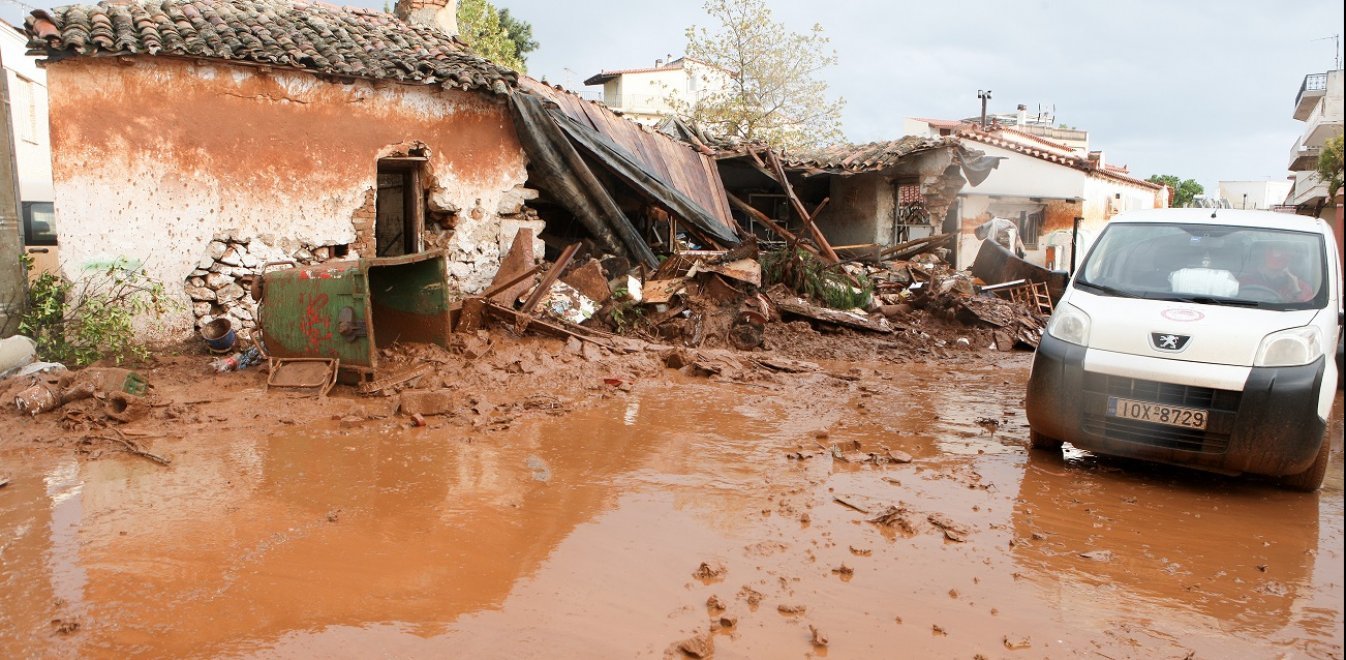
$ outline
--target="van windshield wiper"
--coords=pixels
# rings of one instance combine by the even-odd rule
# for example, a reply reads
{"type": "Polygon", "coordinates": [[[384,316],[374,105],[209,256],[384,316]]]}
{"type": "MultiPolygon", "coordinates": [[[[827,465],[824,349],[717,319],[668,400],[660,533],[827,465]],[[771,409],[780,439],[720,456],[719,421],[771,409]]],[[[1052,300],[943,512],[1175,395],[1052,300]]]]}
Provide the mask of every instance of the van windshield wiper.
{"type": "Polygon", "coordinates": [[[1143,299],[1148,297],[1134,292],[1086,281],[1076,281],[1076,287],[1084,287],[1108,295],[1116,297],[1133,298],[1138,298],[1143,299]]]}
{"type": "Polygon", "coordinates": [[[1186,297],[1166,297],[1162,299],[1177,302],[1181,302],[1201,304],[1248,307],[1258,308],[1262,306],[1261,302],[1257,301],[1241,299],[1207,296],[1190,296],[1186,297]]]}

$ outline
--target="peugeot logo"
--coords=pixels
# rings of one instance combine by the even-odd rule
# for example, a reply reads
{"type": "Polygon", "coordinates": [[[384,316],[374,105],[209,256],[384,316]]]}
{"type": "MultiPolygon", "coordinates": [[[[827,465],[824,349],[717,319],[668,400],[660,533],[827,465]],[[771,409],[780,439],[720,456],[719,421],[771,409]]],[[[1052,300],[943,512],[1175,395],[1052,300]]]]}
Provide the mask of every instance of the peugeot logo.
{"type": "Polygon", "coordinates": [[[1191,336],[1168,333],[1153,332],[1150,336],[1152,346],[1157,350],[1173,352],[1179,352],[1185,349],[1191,336]]]}

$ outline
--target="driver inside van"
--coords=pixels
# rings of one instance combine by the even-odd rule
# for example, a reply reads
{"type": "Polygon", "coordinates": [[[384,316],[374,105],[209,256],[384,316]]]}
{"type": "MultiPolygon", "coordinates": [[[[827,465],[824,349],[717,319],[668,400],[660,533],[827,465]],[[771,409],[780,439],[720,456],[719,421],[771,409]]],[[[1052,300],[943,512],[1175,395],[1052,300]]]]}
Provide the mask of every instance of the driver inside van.
{"type": "Polygon", "coordinates": [[[1255,290],[1260,289],[1272,292],[1279,297],[1279,302],[1304,302],[1312,299],[1316,293],[1313,287],[1296,273],[1292,265],[1296,253],[1287,246],[1275,243],[1258,245],[1254,247],[1253,269],[1244,273],[1239,279],[1241,295],[1255,294],[1255,290]]]}

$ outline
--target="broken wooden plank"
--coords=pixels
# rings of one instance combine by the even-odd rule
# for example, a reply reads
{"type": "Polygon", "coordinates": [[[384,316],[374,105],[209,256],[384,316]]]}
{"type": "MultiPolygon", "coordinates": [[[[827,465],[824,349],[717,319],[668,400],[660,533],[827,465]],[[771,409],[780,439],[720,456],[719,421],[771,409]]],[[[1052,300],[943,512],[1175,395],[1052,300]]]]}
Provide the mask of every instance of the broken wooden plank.
{"type": "Polygon", "coordinates": [[[738,198],[731,193],[726,192],[727,199],[735,207],[748,214],[755,220],[765,225],[774,232],[792,243],[798,245],[816,256],[820,254],[818,250],[810,245],[802,243],[796,235],[744,201],[738,198]]]}
{"type": "Polygon", "coordinates": [[[838,496],[834,496],[834,501],[846,507],[866,515],[870,514],[870,511],[858,505],[852,503],[838,496]]]}
{"type": "Polygon", "coordinates": [[[643,289],[643,302],[653,304],[666,303],[675,295],[683,291],[687,282],[680,278],[661,280],[650,280],[645,282],[643,289]]]}
{"type": "Polygon", "coordinates": [[[873,320],[865,316],[851,312],[824,308],[813,305],[800,298],[785,298],[773,296],[773,301],[781,312],[801,316],[825,323],[880,333],[891,333],[893,328],[885,319],[873,320]]]}
{"type": "Polygon", "coordinates": [[[679,315],[688,308],[685,304],[679,304],[661,313],[656,313],[646,317],[646,321],[652,326],[659,326],[679,315]]]}
{"type": "Polygon", "coordinates": [[[758,287],[762,286],[762,273],[760,264],[755,259],[740,259],[730,262],[715,264],[702,261],[696,263],[688,273],[688,277],[703,272],[712,272],[736,280],[748,283],[758,287]]]}
{"type": "Polygon", "coordinates": [[[753,357],[751,361],[765,368],[780,372],[791,373],[804,373],[817,371],[822,367],[815,363],[783,358],[759,357],[753,357]]]}
{"type": "Polygon", "coordinates": [[[885,248],[880,252],[880,256],[885,259],[896,260],[906,259],[939,246],[957,235],[953,232],[915,239],[901,243],[885,248]]]}
{"type": "Polygon", "coordinates": [[[402,373],[373,381],[361,383],[358,388],[362,394],[374,394],[407,382],[429,375],[434,369],[429,365],[422,365],[402,373]]]}
{"type": "Polygon", "coordinates": [[[534,264],[534,237],[532,229],[528,227],[522,227],[517,230],[512,242],[487,292],[481,295],[512,306],[528,289],[529,284],[518,277],[522,274],[525,279],[538,271],[538,266],[529,267],[534,264]]]}
{"type": "Polygon", "coordinates": [[[575,243],[565,248],[555,263],[542,278],[533,292],[519,311],[520,315],[516,329],[521,333],[527,325],[527,319],[533,316],[532,312],[550,288],[559,278],[561,273],[573,258],[582,243],[575,243]]]}
{"type": "MultiPolygon", "coordinates": [[[[790,183],[778,156],[773,150],[768,150],[768,155],[778,180],[795,211],[799,215],[820,249],[823,257],[831,264],[837,264],[840,260],[821,231],[813,221],[813,217],[794,193],[793,187],[790,183]]],[[[819,211],[826,202],[818,206],[819,211]]]]}
{"type": "MultiPolygon", "coordinates": [[[[506,293],[513,293],[510,289],[521,284],[527,279],[533,277],[543,266],[539,264],[502,282],[492,284],[480,297],[492,299],[494,301],[512,305],[517,295],[507,297],[506,293]]],[[[519,291],[520,296],[523,291],[519,291]]]]}

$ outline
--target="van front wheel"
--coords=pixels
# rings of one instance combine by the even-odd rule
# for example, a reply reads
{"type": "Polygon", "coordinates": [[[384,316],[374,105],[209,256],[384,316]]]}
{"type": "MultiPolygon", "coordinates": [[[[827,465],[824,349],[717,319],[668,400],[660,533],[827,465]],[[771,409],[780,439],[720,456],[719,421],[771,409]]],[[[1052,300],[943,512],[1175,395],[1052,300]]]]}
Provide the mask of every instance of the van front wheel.
{"type": "Polygon", "coordinates": [[[1030,429],[1030,445],[1032,449],[1058,452],[1062,449],[1063,441],[1046,436],[1035,430],[1030,429]]]}
{"type": "Polygon", "coordinates": [[[1305,472],[1281,477],[1278,481],[1279,485],[1287,489],[1306,492],[1316,491],[1322,484],[1327,469],[1331,443],[1329,438],[1325,437],[1313,464],[1305,472]]]}

